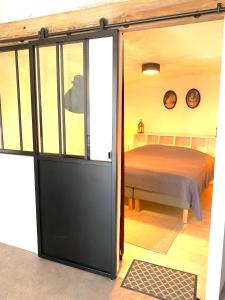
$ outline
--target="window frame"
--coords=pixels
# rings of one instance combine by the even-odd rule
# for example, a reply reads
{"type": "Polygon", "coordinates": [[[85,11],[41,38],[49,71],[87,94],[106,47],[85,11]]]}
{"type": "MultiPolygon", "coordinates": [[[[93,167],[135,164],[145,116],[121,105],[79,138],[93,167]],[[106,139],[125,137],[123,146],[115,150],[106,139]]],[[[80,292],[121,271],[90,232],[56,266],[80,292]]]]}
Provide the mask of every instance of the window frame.
{"type": "Polygon", "coordinates": [[[83,159],[88,159],[87,134],[88,118],[89,114],[87,113],[88,105],[88,99],[87,94],[88,88],[87,83],[88,85],[88,64],[87,62],[88,58],[88,54],[87,41],[83,39],[79,39],[74,41],[68,41],[67,38],[65,42],[59,42],[54,40],[47,44],[45,40],[40,43],[34,43],[33,48],[34,48],[35,66],[36,71],[35,82],[36,86],[35,91],[35,98],[37,121],[37,130],[38,144],[37,151],[38,155],[43,156],[63,157],[83,159]],[[83,49],[83,66],[84,88],[84,155],[68,154],[66,152],[67,145],[66,142],[66,119],[65,114],[64,91],[64,56],[63,45],[76,44],[82,43],[83,49]],[[44,151],[43,132],[42,105],[40,96],[41,90],[40,64],[39,49],[45,47],[55,47],[56,55],[56,78],[58,115],[58,137],[59,149],[58,153],[50,153],[44,151]]]}
{"type": "MultiPolygon", "coordinates": [[[[4,147],[4,125],[2,119],[2,107],[0,107],[0,121],[2,130],[1,131],[1,136],[2,144],[0,148],[0,153],[5,154],[3,153],[8,154],[33,156],[35,151],[34,150],[34,145],[33,141],[34,141],[33,127],[32,122],[33,124],[32,100],[32,96],[30,96],[31,111],[31,116],[32,138],[32,145],[33,149],[32,151],[28,151],[23,149],[23,139],[22,124],[21,103],[20,93],[21,93],[20,89],[19,72],[19,62],[18,51],[23,50],[28,50],[29,54],[29,67],[28,71],[30,76],[31,71],[30,58],[30,46],[29,44],[25,44],[23,45],[12,45],[1,47],[0,48],[0,54],[2,53],[9,52],[13,52],[15,56],[15,61],[16,83],[17,97],[18,119],[19,123],[18,125],[20,146],[20,150],[14,149],[9,149],[4,147]]],[[[30,95],[32,94],[32,88],[30,84],[30,95]]]]}
{"type": "MultiPolygon", "coordinates": [[[[44,38],[40,38],[35,40],[31,40],[25,43],[21,39],[21,44],[10,45],[6,46],[0,47],[0,53],[4,52],[29,49],[30,77],[31,100],[32,120],[33,146],[33,151],[26,151],[7,149],[0,149],[0,153],[32,156],[36,157],[38,156],[45,157],[74,158],[82,160],[90,160],[90,130],[89,107],[89,92],[88,88],[89,84],[89,39],[97,38],[110,37],[116,38],[119,30],[114,29],[110,30],[102,30],[89,32],[70,34],[64,36],[44,38]],[[79,42],[83,42],[84,76],[85,108],[85,114],[84,116],[85,122],[84,126],[85,132],[84,136],[85,140],[85,151],[84,156],[74,155],[69,154],[51,153],[43,153],[39,151],[38,120],[37,100],[36,79],[37,74],[36,65],[36,60],[35,47],[52,46],[59,44],[63,44],[64,45],[79,42]]],[[[105,163],[111,163],[115,154],[113,152],[111,155],[111,161],[105,163]]],[[[117,54],[117,49],[115,44],[113,51],[117,54]]],[[[113,125],[113,135],[117,132],[113,125]]],[[[113,66],[113,73],[115,70],[117,66],[113,66]]],[[[113,150],[115,145],[112,145],[113,150]]],[[[113,90],[115,84],[113,83],[113,90]]],[[[96,161],[92,159],[93,163],[96,161]]],[[[101,162],[100,160],[95,162],[101,162]]],[[[113,94],[113,99],[115,96],[113,94]]],[[[114,77],[113,82],[115,81],[114,77]]]]}

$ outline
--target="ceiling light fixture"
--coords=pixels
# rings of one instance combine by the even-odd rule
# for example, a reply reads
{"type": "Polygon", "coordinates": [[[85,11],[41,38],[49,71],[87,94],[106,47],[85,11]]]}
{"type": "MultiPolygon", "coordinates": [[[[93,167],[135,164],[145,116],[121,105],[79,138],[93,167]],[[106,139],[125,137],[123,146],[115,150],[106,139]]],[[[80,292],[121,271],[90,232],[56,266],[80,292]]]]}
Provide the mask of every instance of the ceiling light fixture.
{"type": "Polygon", "coordinates": [[[160,64],[156,63],[155,63],[149,62],[151,63],[146,63],[142,64],[142,73],[151,75],[158,74],[160,71],[160,64]]]}

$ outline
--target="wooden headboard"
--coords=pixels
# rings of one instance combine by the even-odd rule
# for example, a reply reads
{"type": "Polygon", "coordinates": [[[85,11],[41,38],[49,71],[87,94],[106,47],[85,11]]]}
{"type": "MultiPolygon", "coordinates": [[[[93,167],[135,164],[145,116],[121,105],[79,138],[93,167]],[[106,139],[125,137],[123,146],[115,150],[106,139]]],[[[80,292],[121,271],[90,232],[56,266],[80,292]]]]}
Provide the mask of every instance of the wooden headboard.
{"type": "Polygon", "coordinates": [[[145,133],[143,134],[135,134],[134,137],[134,148],[142,146],[149,144],[155,144],[166,145],[184,147],[195,149],[200,151],[211,155],[214,156],[215,154],[216,137],[214,136],[204,136],[186,135],[182,135],[176,134],[178,135],[171,134],[149,133],[145,133]]]}

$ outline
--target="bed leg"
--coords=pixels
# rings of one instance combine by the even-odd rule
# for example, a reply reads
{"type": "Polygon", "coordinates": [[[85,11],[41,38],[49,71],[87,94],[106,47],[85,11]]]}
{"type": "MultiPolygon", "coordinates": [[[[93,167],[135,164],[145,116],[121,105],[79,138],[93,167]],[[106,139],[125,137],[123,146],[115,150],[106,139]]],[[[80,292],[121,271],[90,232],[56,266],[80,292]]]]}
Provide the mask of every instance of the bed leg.
{"type": "Polygon", "coordinates": [[[133,209],[133,198],[128,198],[128,209],[131,210],[133,209]]]}
{"type": "Polygon", "coordinates": [[[188,209],[183,209],[183,223],[186,224],[188,223],[188,209]]]}
{"type": "Polygon", "coordinates": [[[139,199],[135,199],[135,211],[139,212],[140,210],[140,200],[139,199]]]}

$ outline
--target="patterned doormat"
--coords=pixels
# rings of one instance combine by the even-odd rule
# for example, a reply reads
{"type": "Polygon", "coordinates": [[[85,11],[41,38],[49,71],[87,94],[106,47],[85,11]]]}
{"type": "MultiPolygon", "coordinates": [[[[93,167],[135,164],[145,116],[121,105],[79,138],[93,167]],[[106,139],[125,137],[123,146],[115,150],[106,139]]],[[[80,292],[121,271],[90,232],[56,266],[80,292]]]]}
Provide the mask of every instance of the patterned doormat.
{"type": "Polygon", "coordinates": [[[120,287],[122,287],[164,300],[196,300],[197,280],[197,275],[161,266],[138,260],[134,259],[120,287]]]}

